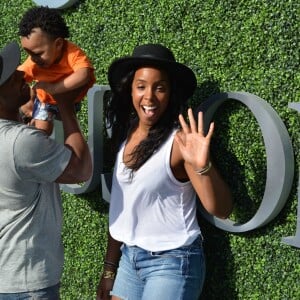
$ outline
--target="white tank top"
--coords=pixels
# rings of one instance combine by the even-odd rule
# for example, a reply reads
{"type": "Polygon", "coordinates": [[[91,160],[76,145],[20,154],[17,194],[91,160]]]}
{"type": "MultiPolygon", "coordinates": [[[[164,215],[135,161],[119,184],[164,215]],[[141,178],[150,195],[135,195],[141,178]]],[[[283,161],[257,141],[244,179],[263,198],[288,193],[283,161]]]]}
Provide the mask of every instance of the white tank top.
{"type": "Polygon", "coordinates": [[[109,227],[110,233],[113,238],[130,246],[138,246],[149,251],[162,251],[177,248],[191,243],[200,233],[200,229],[196,217],[196,195],[190,181],[182,183],[177,180],[173,175],[170,166],[170,156],[175,132],[173,132],[167,140],[138,171],[134,172],[133,177],[130,177],[130,170],[126,168],[123,162],[123,156],[125,143],[122,145],[117,157],[114,170],[109,213],[109,227]]]}

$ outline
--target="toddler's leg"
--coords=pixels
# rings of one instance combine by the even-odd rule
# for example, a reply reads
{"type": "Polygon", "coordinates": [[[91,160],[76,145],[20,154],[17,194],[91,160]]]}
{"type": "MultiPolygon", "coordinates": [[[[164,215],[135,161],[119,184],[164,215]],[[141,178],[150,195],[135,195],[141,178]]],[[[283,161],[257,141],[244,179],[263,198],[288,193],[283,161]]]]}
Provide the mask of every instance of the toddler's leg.
{"type": "Polygon", "coordinates": [[[35,126],[35,127],[44,131],[50,136],[53,130],[53,121],[55,117],[57,111],[57,107],[55,105],[51,105],[47,103],[43,103],[41,102],[36,98],[34,102],[33,113],[32,117],[33,119],[31,124],[35,126]]]}

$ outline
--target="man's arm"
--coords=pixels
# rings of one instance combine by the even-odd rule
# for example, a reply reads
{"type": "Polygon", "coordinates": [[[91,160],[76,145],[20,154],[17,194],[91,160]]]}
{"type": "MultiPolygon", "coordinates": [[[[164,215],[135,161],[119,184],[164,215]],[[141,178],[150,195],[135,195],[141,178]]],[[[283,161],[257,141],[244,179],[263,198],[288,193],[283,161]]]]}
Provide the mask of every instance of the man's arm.
{"type": "Polygon", "coordinates": [[[90,152],[88,146],[82,133],[74,110],[74,100],[79,91],[78,89],[71,92],[66,93],[55,96],[57,100],[64,131],[64,142],[65,146],[71,149],[72,153],[70,160],[66,168],[60,176],[56,180],[57,183],[76,183],[85,181],[89,179],[92,174],[92,162],[90,152]]]}

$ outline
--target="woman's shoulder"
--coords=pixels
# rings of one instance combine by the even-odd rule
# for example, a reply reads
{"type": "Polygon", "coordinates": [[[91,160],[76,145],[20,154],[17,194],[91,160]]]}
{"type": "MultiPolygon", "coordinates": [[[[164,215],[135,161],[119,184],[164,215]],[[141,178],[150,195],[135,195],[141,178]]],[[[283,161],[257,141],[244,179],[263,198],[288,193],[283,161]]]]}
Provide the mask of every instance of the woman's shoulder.
{"type": "Polygon", "coordinates": [[[172,170],[173,174],[176,179],[182,181],[186,181],[188,178],[185,169],[184,164],[184,160],[180,150],[177,141],[176,143],[175,135],[177,135],[181,136],[182,134],[183,133],[179,130],[177,130],[174,134],[173,142],[172,147],[171,155],[170,160],[170,166],[172,170]]]}
{"type": "Polygon", "coordinates": [[[173,137],[171,155],[170,162],[171,160],[171,166],[177,166],[182,165],[183,167],[183,163],[184,161],[182,155],[177,142],[176,141],[175,137],[176,135],[180,137],[182,134],[181,130],[175,130],[172,135],[173,137]]]}

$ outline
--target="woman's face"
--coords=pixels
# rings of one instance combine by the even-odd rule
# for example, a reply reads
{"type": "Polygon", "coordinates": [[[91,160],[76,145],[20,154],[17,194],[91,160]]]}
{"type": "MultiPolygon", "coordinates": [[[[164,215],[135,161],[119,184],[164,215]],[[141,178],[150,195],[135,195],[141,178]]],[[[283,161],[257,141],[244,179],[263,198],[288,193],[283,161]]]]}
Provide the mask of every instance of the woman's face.
{"type": "Polygon", "coordinates": [[[139,122],[147,126],[153,126],[160,118],[165,111],[168,105],[170,96],[170,81],[168,76],[166,72],[153,67],[145,67],[138,69],[135,73],[132,84],[132,91],[131,93],[133,104],[139,118],[139,122]]]}

